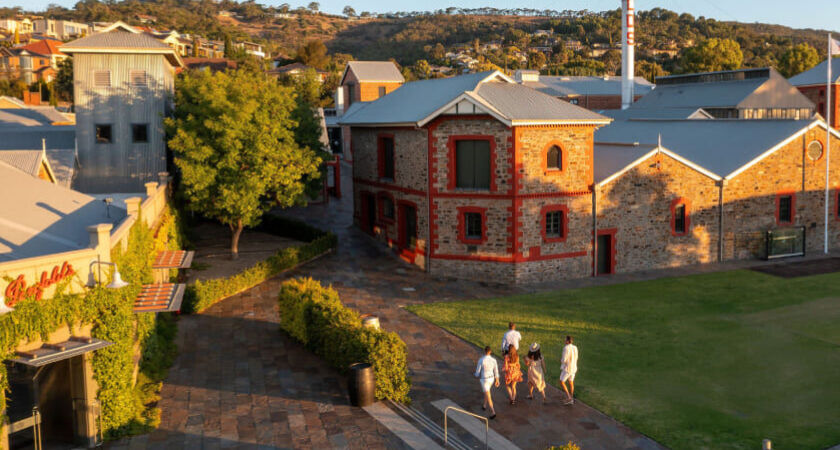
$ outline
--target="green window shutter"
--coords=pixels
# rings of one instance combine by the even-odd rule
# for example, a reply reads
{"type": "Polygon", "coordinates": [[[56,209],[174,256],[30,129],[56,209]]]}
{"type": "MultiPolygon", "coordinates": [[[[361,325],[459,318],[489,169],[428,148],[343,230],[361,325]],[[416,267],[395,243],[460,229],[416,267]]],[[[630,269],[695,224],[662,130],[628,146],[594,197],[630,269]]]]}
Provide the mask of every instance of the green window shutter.
{"type": "Polygon", "coordinates": [[[474,161],[475,169],[474,188],[479,189],[490,189],[490,184],[491,171],[490,166],[490,148],[489,141],[485,141],[474,141],[474,161]]]}
{"type": "Polygon", "coordinates": [[[489,189],[491,176],[490,161],[490,145],[489,141],[481,140],[465,140],[456,142],[456,187],[460,188],[475,189],[489,189]]]}

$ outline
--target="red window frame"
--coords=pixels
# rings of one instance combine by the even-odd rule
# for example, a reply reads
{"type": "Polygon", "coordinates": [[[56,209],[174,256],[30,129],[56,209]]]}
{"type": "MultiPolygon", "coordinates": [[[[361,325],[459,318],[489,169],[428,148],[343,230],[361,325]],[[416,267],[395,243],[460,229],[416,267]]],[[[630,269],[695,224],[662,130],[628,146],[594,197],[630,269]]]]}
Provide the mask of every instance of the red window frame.
{"type": "Polygon", "coordinates": [[[541,218],[541,229],[540,231],[544,242],[551,243],[565,242],[568,235],[568,206],[564,205],[547,205],[542,207],[540,212],[541,218]],[[556,237],[548,236],[546,231],[547,219],[547,214],[551,212],[556,212],[558,211],[562,212],[563,216],[562,231],[562,236],[556,237]]]}
{"type": "Polygon", "coordinates": [[[690,203],[688,199],[680,197],[673,200],[670,204],[670,211],[671,215],[670,222],[671,234],[678,237],[689,235],[691,230],[690,211],[690,203]],[[679,233],[676,229],[676,207],[683,204],[685,210],[684,231],[679,233]]]}
{"type": "Polygon", "coordinates": [[[485,243],[487,239],[487,231],[486,208],[480,207],[457,207],[458,220],[457,229],[459,241],[469,245],[480,245],[485,243]],[[477,213],[481,215],[482,229],[482,234],[480,239],[468,239],[466,235],[465,213],[477,213]]]}
{"type": "Polygon", "coordinates": [[[378,178],[383,179],[394,180],[396,173],[396,160],[395,156],[396,150],[396,143],[394,135],[389,133],[381,133],[377,135],[377,164],[378,178]],[[394,167],[394,178],[385,178],[385,165],[384,142],[385,139],[391,139],[393,145],[392,149],[394,154],[392,156],[394,167]]]}
{"type": "MultiPolygon", "coordinates": [[[[456,189],[457,176],[456,157],[456,145],[458,141],[465,140],[484,140],[489,142],[490,150],[490,181],[489,192],[496,192],[496,146],[495,137],[491,135],[454,135],[449,137],[447,145],[448,147],[448,164],[449,178],[447,188],[451,191],[456,189]]],[[[476,191],[479,192],[487,192],[485,191],[476,191]]]]}
{"type": "Polygon", "coordinates": [[[775,218],[777,226],[792,225],[796,222],[796,191],[780,191],[776,193],[775,204],[775,218]],[[780,221],[780,199],[786,196],[791,196],[791,212],[790,221],[780,221]]]}
{"type": "Polygon", "coordinates": [[[395,221],[397,213],[396,210],[396,203],[393,197],[390,193],[386,192],[378,192],[377,195],[377,217],[380,222],[386,224],[393,224],[395,221]],[[392,202],[392,210],[394,213],[394,218],[389,218],[384,215],[384,211],[383,200],[387,198],[392,202]]]}
{"type": "Polygon", "coordinates": [[[559,141],[555,140],[548,143],[544,148],[542,152],[542,168],[545,175],[559,175],[565,172],[567,164],[567,153],[564,149],[563,143],[559,141]],[[560,152],[560,168],[549,168],[547,159],[549,150],[556,145],[560,152]]]}

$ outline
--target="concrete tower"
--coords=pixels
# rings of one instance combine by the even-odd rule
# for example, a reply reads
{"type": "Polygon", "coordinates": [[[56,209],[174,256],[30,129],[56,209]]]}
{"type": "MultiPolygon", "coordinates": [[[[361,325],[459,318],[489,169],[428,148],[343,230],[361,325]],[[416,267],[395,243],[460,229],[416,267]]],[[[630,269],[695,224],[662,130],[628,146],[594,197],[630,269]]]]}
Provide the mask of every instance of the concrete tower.
{"type": "Polygon", "coordinates": [[[634,33],[635,21],[634,0],[621,0],[622,8],[622,82],[621,90],[622,94],[622,109],[628,108],[632,103],[634,99],[634,73],[635,75],[634,60],[635,37],[634,33]]]}

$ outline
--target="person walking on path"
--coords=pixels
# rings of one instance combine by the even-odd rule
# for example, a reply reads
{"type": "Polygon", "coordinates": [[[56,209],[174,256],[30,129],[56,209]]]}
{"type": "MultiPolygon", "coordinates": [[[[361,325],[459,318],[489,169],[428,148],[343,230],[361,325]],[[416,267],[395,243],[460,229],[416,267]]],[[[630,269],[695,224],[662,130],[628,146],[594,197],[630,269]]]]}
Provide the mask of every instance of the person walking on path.
{"type": "Polygon", "coordinates": [[[574,381],[577,370],[578,352],[578,348],[574,345],[572,336],[566,336],[566,344],[563,349],[561,359],[561,369],[560,382],[567,396],[567,401],[565,404],[570,405],[574,404],[574,381]],[[569,382],[569,388],[567,388],[566,382],[569,382]]]}
{"type": "Polygon", "coordinates": [[[546,386],[545,377],[546,370],[545,361],[541,354],[539,343],[534,342],[531,346],[528,354],[525,360],[525,364],[528,369],[527,375],[529,390],[528,399],[533,399],[533,392],[535,388],[542,395],[543,405],[546,400],[545,388],[546,386]]]}
{"type": "Polygon", "coordinates": [[[516,326],[514,322],[509,322],[509,329],[503,336],[501,347],[502,352],[503,356],[507,354],[509,348],[512,346],[518,351],[519,349],[519,343],[521,339],[521,334],[516,330],[516,326]]]}
{"type": "Polygon", "coordinates": [[[516,390],[516,384],[523,380],[522,372],[520,366],[517,350],[515,346],[511,345],[509,348],[504,360],[505,382],[511,405],[515,405],[517,393],[516,390]]]}
{"type": "Polygon", "coordinates": [[[491,414],[488,419],[494,419],[496,416],[491,394],[491,389],[494,384],[498,388],[500,384],[499,379],[499,372],[498,365],[495,359],[491,354],[492,350],[490,346],[486,346],[484,350],[484,356],[479,359],[476,367],[475,376],[479,379],[484,398],[484,402],[482,408],[486,410],[489,407],[491,414]]]}

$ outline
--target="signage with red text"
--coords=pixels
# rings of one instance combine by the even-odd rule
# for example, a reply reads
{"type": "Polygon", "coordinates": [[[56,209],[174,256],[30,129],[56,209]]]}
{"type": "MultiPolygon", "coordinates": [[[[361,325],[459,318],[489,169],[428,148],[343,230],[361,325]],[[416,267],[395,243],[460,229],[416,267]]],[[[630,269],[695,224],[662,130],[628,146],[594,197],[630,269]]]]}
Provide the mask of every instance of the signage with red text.
{"type": "Polygon", "coordinates": [[[6,288],[5,292],[6,304],[10,307],[22,300],[31,296],[36,300],[41,300],[44,292],[47,288],[75,274],[76,273],[71,264],[65,262],[60,266],[55,266],[51,272],[43,271],[37,282],[31,286],[27,284],[23,274],[14,279],[6,288]]]}

